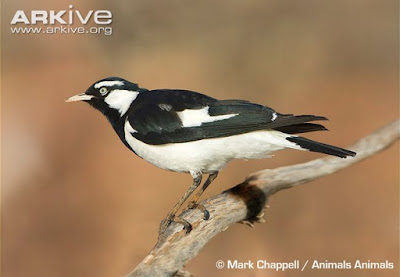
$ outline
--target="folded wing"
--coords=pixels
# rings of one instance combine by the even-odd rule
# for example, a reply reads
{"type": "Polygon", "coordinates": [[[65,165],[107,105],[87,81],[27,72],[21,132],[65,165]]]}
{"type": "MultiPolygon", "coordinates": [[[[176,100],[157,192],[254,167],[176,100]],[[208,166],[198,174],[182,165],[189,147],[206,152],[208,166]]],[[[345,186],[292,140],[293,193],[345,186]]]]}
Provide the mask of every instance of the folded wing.
{"type": "Polygon", "coordinates": [[[307,122],[319,120],[326,120],[325,117],[310,115],[301,115],[297,116],[288,114],[279,114],[272,109],[264,106],[241,100],[226,100],[220,101],[197,93],[186,91],[166,91],[157,91],[166,95],[163,104],[156,103],[150,99],[143,101],[132,109],[127,119],[132,127],[135,131],[131,134],[136,138],[147,144],[156,145],[171,143],[179,143],[198,140],[231,136],[261,130],[277,130],[288,134],[301,133],[322,130],[327,130],[321,125],[307,122]],[[172,92],[173,96],[168,97],[172,92]],[[173,102],[169,100],[173,98],[173,102]]]}

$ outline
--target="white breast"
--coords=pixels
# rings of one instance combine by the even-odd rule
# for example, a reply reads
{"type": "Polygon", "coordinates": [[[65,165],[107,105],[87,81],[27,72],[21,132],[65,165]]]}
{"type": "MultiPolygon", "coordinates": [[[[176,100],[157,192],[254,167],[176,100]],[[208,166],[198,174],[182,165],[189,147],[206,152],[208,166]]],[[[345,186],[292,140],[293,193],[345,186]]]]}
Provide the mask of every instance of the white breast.
{"type": "Polygon", "coordinates": [[[276,131],[258,131],[222,138],[205,139],[196,141],[172,144],[158,145],[149,145],[144,143],[133,137],[129,131],[134,130],[127,120],[125,124],[125,139],[133,150],[141,157],[151,163],[161,168],[177,172],[199,171],[204,173],[208,173],[218,171],[225,167],[228,162],[233,159],[258,159],[268,157],[271,152],[286,148],[302,149],[285,138],[289,135],[276,131]]]}

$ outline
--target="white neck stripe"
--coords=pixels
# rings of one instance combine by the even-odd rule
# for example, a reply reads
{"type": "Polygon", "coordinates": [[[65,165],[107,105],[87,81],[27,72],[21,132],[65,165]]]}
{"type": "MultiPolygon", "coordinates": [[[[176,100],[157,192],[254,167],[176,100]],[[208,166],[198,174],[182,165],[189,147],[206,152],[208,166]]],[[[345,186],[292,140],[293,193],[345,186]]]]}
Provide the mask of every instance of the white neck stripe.
{"type": "Polygon", "coordinates": [[[106,87],[119,86],[123,86],[124,84],[124,82],[122,81],[116,80],[118,81],[102,81],[95,84],[94,87],[95,88],[97,89],[101,87],[106,87]]]}
{"type": "Polygon", "coordinates": [[[135,91],[125,90],[112,90],[104,99],[105,103],[107,103],[109,107],[115,109],[119,112],[121,117],[127,112],[132,103],[136,98],[138,96],[139,92],[135,91]]]}

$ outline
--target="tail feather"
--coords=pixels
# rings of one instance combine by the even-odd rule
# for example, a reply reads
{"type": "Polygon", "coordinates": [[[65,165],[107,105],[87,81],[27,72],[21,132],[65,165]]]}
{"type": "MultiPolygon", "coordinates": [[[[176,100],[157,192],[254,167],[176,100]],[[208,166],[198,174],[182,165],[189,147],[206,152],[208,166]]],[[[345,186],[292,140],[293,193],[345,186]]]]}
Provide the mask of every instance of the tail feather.
{"type": "Polygon", "coordinates": [[[335,156],[342,158],[346,158],[348,156],[355,156],[356,154],[355,152],[338,147],[318,142],[307,139],[303,137],[294,136],[290,136],[286,138],[287,140],[296,144],[302,148],[313,152],[317,152],[335,156]]]}
{"type": "Polygon", "coordinates": [[[287,127],[305,123],[307,122],[314,121],[324,120],[328,120],[327,118],[322,116],[308,115],[299,115],[295,116],[288,114],[282,115],[284,114],[278,114],[278,117],[273,121],[268,123],[268,127],[273,129],[283,127],[287,127]]]}
{"type": "Polygon", "coordinates": [[[308,123],[300,123],[302,124],[297,124],[286,126],[275,128],[274,129],[281,132],[288,134],[293,134],[309,132],[318,131],[322,131],[327,130],[324,126],[320,124],[308,123]]]}

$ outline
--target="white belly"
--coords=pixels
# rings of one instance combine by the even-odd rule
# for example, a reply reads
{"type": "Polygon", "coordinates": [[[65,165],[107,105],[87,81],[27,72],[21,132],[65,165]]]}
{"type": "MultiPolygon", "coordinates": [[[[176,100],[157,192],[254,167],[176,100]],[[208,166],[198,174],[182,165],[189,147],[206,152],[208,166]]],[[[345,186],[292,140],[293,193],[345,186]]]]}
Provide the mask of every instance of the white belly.
{"type": "Polygon", "coordinates": [[[268,157],[271,152],[286,148],[290,148],[301,149],[297,145],[285,139],[288,135],[277,131],[258,131],[222,138],[205,139],[196,141],[172,144],[158,145],[148,145],[133,137],[129,131],[125,130],[125,139],[138,156],[155,165],[161,168],[177,172],[182,172],[199,171],[203,173],[208,173],[218,171],[225,167],[230,160],[235,159],[258,159],[268,157]]]}

